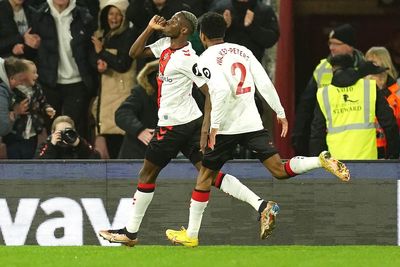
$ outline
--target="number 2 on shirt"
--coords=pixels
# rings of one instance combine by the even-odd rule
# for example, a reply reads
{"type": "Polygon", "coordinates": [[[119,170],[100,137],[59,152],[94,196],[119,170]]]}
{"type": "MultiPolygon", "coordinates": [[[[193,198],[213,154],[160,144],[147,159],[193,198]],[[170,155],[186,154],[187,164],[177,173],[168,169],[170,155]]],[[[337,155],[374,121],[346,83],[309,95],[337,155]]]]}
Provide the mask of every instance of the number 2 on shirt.
{"type": "Polygon", "coordinates": [[[236,95],[238,95],[250,92],[251,91],[251,87],[244,87],[243,89],[243,85],[246,77],[246,68],[242,63],[238,62],[234,63],[233,63],[231,67],[231,72],[234,77],[236,74],[236,69],[239,69],[240,71],[240,80],[237,86],[236,93],[236,95]]]}

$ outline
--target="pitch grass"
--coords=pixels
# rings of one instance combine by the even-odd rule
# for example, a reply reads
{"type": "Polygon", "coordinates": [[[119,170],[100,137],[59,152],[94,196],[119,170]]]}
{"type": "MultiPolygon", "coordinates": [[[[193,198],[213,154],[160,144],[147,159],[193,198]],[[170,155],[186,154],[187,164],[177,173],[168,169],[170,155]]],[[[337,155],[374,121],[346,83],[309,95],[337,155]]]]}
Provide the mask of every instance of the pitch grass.
{"type": "Polygon", "coordinates": [[[345,267],[358,266],[362,267],[377,266],[400,266],[400,247],[390,246],[201,246],[197,248],[188,248],[173,246],[138,246],[134,248],[89,246],[77,247],[50,247],[28,246],[12,247],[0,246],[0,266],[5,267],[23,266],[58,267],[102,266],[106,267],[119,266],[127,267],[131,266],[138,267],[143,266],[150,267],[177,266],[194,267],[198,266],[205,267],[244,266],[248,267],[259,266],[267,267],[292,266],[314,266],[321,267],[332,266],[345,267]]]}

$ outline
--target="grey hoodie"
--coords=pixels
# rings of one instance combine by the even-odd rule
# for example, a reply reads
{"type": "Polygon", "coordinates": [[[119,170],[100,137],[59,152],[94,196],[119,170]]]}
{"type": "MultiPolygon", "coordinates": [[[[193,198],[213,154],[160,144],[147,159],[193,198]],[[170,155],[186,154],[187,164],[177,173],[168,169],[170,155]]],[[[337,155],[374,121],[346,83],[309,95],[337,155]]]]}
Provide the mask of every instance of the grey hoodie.
{"type": "Polygon", "coordinates": [[[9,109],[11,101],[11,96],[12,94],[9,82],[9,80],[6,73],[4,65],[4,59],[0,57],[0,80],[1,78],[0,85],[0,137],[4,136],[10,132],[12,128],[13,124],[12,122],[9,118],[9,109]]]}

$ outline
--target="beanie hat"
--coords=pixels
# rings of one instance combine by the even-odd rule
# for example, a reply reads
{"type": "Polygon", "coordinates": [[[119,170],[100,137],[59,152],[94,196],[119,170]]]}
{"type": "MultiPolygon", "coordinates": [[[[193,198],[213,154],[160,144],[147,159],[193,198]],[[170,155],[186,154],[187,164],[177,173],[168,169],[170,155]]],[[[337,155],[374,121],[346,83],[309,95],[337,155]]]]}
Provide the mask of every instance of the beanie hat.
{"type": "Polygon", "coordinates": [[[339,40],[348,45],[353,47],[355,42],[355,32],[353,27],[349,24],[344,24],[335,28],[330,32],[329,37],[330,38],[334,38],[339,40]]]}

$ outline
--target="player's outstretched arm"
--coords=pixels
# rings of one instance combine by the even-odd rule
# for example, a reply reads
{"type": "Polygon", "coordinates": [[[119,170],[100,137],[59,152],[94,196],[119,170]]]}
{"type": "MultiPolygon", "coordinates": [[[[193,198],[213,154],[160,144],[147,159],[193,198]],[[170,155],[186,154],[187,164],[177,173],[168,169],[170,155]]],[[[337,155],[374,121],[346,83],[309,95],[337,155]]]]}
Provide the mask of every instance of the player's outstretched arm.
{"type": "Polygon", "coordinates": [[[270,107],[274,110],[278,117],[279,118],[285,118],[285,112],[280,101],[278,94],[268,75],[264,69],[259,61],[252,54],[251,58],[250,71],[253,77],[256,86],[258,90],[262,96],[266,101],[270,107]]]}
{"type": "Polygon", "coordinates": [[[211,104],[210,97],[208,89],[208,87],[205,83],[204,85],[200,87],[201,92],[205,95],[204,113],[202,127],[201,131],[200,144],[200,150],[203,154],[205,151],[205,149],[207,145],[209,131],[210,129],[211,104]]]}
{"type": "Polygon", "coordinates": [[[131,47],[128,55],[134,59],[141,57],[154,57],[154,55],[150,48],[146,47],[147,40],[148,40],[155,30],[163,30],[166,24],[166,20],[162,17],[157,15],[155,15],[150,21],[148,25],[144,31],[142,33],[136,40],[131,47]]]}

